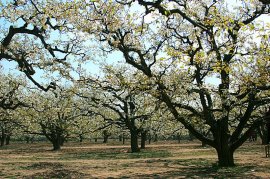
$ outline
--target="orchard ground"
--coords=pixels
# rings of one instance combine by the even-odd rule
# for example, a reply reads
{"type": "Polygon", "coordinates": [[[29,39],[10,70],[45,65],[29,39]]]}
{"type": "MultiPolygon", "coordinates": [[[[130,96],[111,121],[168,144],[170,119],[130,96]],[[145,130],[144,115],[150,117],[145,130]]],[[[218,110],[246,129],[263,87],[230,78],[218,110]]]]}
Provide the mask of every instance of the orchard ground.
{"type": "Polygon", "coordinates": [[[139,153],[128,153],[129,146],[115,142],[111,142],[107,144],[87,143],[82,144],[71,142],[66,143],[60,151],[51,151],[52,146],[48,143],[40,143],[28,144],[18,143],[0,148],[0,178],[270,178],[270,158],[265,158],[264,147],[257,142],[247,142],[234,153],[236,166],[229,168],[219,168],[216,163],[217,157],[215,150],[209,147],[201,147],[200,143],[196,141],[192,142],[185,141],[179,144],[172,141],[164,141],[147,145],[146,148],[139,153]]]}

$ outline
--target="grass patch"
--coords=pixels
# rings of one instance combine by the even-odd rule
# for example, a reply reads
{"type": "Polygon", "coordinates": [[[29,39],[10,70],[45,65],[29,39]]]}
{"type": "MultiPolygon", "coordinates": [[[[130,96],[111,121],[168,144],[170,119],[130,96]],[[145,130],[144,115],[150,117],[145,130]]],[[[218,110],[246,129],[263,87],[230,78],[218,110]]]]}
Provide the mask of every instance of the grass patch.
{"type": "MultiPolygon", "coordinates": [[[[25,176],[24,179],[39,179],[48,178],[52,179],[67,178],[86,178],[84,177],[88,178],[85,174],[75,171],[63,169],[56,169],[52,171],[48,171],[34,174],[34,175],[29,176],[25,176]]],[[[89,177],[91,178],[90,175],[89,177]]]]}
{"type": "Polygon", "coordinates": [[[143,150],[143,151],[136,153],[130,153],[118,151],[110,152],[111,151],[94,152],[96,151],[88,152],[75,153],[63,154],[60,158],[61,160],[65,160],[84,159],[105,160],[110,159],[115,159],[113,160],[120,159],[128,159],[147,158],[161,158],[168,157],[172,156],[170,152],[165,150],[151,151],[143,150]]]}
{"type": "Polygon", "coordinates": [[[178,159],[172,162],[174,164],[184,166],[194,166],[198,167],[203,166],[211,166],[211,165],[213,161],[208,160],[206,159],[200,158],[198,159],[178,159]]]}
{"type": "Polygon", "coordinates": [[[36,163],[29,165],[25,166],[21,166],[20,168],[26,170],[41,169],[56,168],[62,168],[63,165],[59,163],[42,162],[41,162],[37,163],[36,163]]]}
{"type": "Polygon", "coordinates": [[[270,178],[270,160],[264,156],[263,148],[255,143],[246,143],[236,151],[235,160],[236,166],[227,168],[218,167],[216,163],[217,161],[217,154],[213,148],[204,148],[200,147],[200,142],[188,144],[160,144],[150,145],[145,149],[138,153],[128,153],[129,147],[126,145],[122,146],[87,144],[78,145],[69,143],[59,151],[55,152],[50,150],[50,145],[42,143],[32,144],[21,144],[10,146],[10,148],[17,147],[16,149],[1,148],[0,152],[0,161],[1,165],[0,178],[94,178],[186,178],[270,178]]]}

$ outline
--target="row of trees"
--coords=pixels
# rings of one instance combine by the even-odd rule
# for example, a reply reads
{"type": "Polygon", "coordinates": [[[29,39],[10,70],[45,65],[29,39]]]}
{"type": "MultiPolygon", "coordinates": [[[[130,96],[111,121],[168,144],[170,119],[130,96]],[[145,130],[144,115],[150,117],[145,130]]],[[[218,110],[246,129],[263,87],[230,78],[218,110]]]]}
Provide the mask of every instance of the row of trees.
{"type": "Polygon", "coordinates": [[[180,126],[169,125],[168,117],[161,119],[161,115],[157,116],[158,112],[154,113],[157,109],[152,109],[151,100],[151,96],[139,96],[139,92],[133,93],[134,101],[130,101],[130,94],[118,86],[123,83],[115,84],[116,90],[111,86],[106,86],[107,82],[98,80],[95,81],[96,86],[89,87],[88,79],[86,83],[80,81],[77,87],[62,87],[58,86],[53,92],[43,92],[37,89],[29,90],[29,86],[17,90],[13,97],[9,99],[9,103],[15,103],[18,97],[17,93],[25,95],[20,99],[24,101],[23,106],[19,106],[15,108],[6,109],[2,108],[1,123],[1,147],[5,141],[8,145],[11,134],[17,138],[26,135],[38,135],[45,136],[53,145],[53,150],[59,150],[67,138],[78,138],[81,142],[85,137],[89,138],[105,137],[103,142],[107,142],[109,135],[117,136],[124,135],[131,137],[131,152],[139,152],[138,141],[138,137],[141,136],[141,147],[145,148],[146,135],[153,134],[166,136],[173,135],[175,130],[180,129],[180,126]],[[166,126],[161,123],[168,121],[166,126]]]}
{"type": "MultiPolygon", "coordinates": [[[[72,80],[73,84],[71,91],[65,98],[71,97],[73,93],[85,100],[74,107],[63,104],[65,115],[59,115],[60,111],[56,112],[58,119],[70,120],[72,124],[79,115],[89,115],[98,116],[105,121],[120,126],[124,126],[129,130],[132,140],[132,150],[138,151],[136,140],[138,133],[143,133],[151,123],[149,118],[168,118],[180,123],[198,139],[216,149],[220,166],[234,166],[233,152],[246,141],[252,131],[260,126],[266,120],[265,113],[268,109],[270,100],[269,67],[270,46],[269,41],[269,21],[259,22],[260,18],[269,17],[269,1],[252,1],[242,0],[235,4],[228,1],[164,0],[146,1],[142,0],[122,1],[86,1],[82,0],[74,2],[48,1],[44,2],[22,1],[15,1],[2,3],[0,16],[5,25],[1,26],[2,37],[0,59],[17,62],[19,70],[23,72],[36,86],[45,91],[52,89],[58,90],[56,83],[57,77],[65,77],[72,80]],[[75,66],[93,58],[99,59],[98,56],[109,57],[114,53],[120,53],[119,60],[123,60],[128,66],[123,69],[119,67],[104,66],[104,72],[98,77],[92,77],[75,66]],[[33,77],[38,68],[54,74],[52,83],[45,87],[33,77]],[[72,75],[71,70],[78,69],[79,79],[72,75]],[[89,107],[87,112],[82,108],[89,107]]],[[[60,110],[62,107],[52,107],[60,110]]],[[[27,115],[32,113],[27,111],[27,115]]]]}

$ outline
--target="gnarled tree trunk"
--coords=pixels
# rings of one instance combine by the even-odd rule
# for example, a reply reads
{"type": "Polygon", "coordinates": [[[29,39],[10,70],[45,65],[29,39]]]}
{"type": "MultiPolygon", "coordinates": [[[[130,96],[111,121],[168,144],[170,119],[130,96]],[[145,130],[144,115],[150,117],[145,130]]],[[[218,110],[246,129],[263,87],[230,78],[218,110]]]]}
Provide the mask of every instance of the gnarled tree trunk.
{"type": "Polygon", "coordinates": [[[6,145],[9,145],[10,143],[11,135],[9,133],[6,137],[6,145]]]}
{"type": "Polygon", "coordinates": [[[145,145],[147,138],[147,131],[142,131],[141,134],[141,149],[145,149],[145,145]]]}
{"type": "Polygon", "coordinates": [[[140,150],[138,146],[138,134],[137,130],[130,130],[131,138],[131,152],[133,153],[141,151],[140,150]]]}
{"type": "Polygon", "coordinates": [[[1,138],[1,142],[0,146],[4,146],[6,139],[6,135],[5,130],[2,130],[1,138]]]}
{"type": "Polygon", "coordinates": [[[61,148],[61,139],[59,138],[55,138],[57,139],[54,139],[51,141],[53,145],[53,149],[54,151],[62,149],[61,148]]]}

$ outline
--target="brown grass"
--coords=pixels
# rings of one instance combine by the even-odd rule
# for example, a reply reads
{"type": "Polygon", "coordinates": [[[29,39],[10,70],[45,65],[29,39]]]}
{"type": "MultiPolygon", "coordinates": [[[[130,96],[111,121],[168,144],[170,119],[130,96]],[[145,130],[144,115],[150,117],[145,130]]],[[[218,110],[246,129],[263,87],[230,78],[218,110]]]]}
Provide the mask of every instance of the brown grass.
{"type": "Polygon", "coordinates": [[[216,163],[217,159],[215,151],[211,147],[203,148],[198,142],[177,144],[170,142],[164,142],[149,145],[140,154],[128,153],[129,146],[101,144],[90,144],[85,143],[81,145],[77,143],[68,143],[59,151],[51,151],[51,145],[47,143],[27,144],[14,144],[0,148],[0,178],[270,178],[270,158],[265,158],[262,146],[256,143],[245,143],[235,154],[235,159],[236,167],[226,168],[219,168],[216,163]]]}

